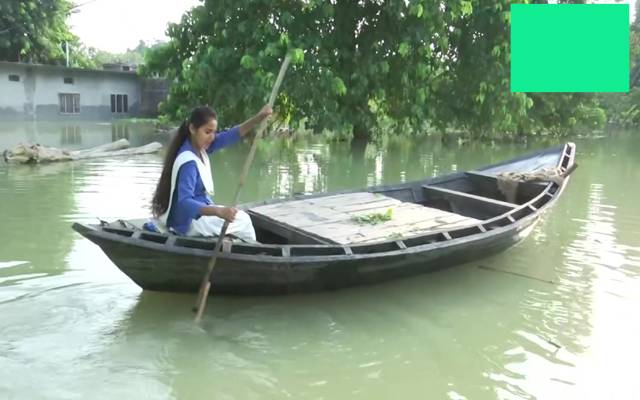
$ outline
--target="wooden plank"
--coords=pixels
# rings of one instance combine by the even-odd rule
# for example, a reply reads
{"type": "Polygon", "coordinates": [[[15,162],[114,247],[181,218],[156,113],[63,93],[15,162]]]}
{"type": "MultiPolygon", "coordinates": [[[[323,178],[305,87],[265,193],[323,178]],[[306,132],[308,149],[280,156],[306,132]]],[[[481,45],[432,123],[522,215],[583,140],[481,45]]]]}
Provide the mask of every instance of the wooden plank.
{"type": "Polygon", "coordinates": [[[462,197],[484,202],[500,206],[504,208],[511,209],[515,208],[518,205],[502,201],[480,196],[475,195],[468,193],[451,190],[439,187],[431,186],[427,185],[423,185],[424,189],[429,192],[444,194],[448,197],[462,197]]]}
{"type": "Polygon", "coordinates": [[[308,209],[313,205],[305,201],[295,201],[293,202],[281,203],[273,205],[262,206],[253,208],[251,210],[258,213],[265,215],[274,216],[285,213],[288,211],[291,212],[291,211],[308,209]]]}
{"type": "MultiPolygon", "coordinates": [[[[332,221],[336,214],[334,213],[326,213],[316,212],[319,210],[309,211],[300,211],[276,218],[279,220],[284,222],[293,224],[297,226],[312,225],[312,224],[325,223],[332,221]]],[[[275,215],[270,217],[275,218],[275,215]]]]}
{"type": "MultiPolygon", "coordinates": [[[[301,202],[297,201],[292,207],[290,203],[283,203],[277,207],[271,206],[264,206],[253,208],[252,211],[256,212],[269,217],[287,222],[292,222],[298,220],[308,221],[312,224],[315,222],[325,223],[327,218],[331,220],[350,219],[347,213],[365,211],[373,213],[383,209],[385,213],[389,207],[393,205],[401,204],[400,201],[369,193],[368,199],[375,195],[375,201],[356,204],[348,203],[349,197],[345,198],[346,206],[339,206],[337,205],[329,207],[325,204],[314,204],[308,201],[301,202]]],[[[359,196],[358,200],[363,199],[359,196]]]]}
{"type": "Polygon", "coordinates": [[[398,200],[392,199],[384,199],[379,201],[366,203],[356,204],[351,204],[333,208],[343,212],[354,212],[366,210],[381,209],[385,209],[398,206],[403,203],[398,200]]]}
{"type": "Polygon", "coordinates": [[[334,240],[339,243],[358,243],[393,239],[398,236],[403,237],[412,236],[436,230],[460,228],[463,227],[474,226],[472,222],[460,220],[452,222],[438,225],[422,224],[414,224],[398,229],[401,227],[389,227],[386,229],[382,229],[366,231],[361,231],[355,234],[343,236],[344,237],[334,237],[334,240]]]}
{"type": "Polygon", "coordinates": [[[441,216],[435,219],[428,219],[423,221],[404,223],[397,221],[390,223],[394,220],[378,225],[356,225],[344,223],[333,224],[328,226],[310,230],[316,234],[325,237],[331,235],[332,240],[341,243],[352,243],[377,239],[382,239],[391,238],[396,235],[405,236],[414,235],[419,233],[448,228],[476,225],[479,221],[474,219],[459,216],[454,214],[445,217],[441,216]]]}
{"type": "Polygon", "coordinates": [[[286,213],[290,210],[296,208],[311,208],[320,207],[329,208],[349,206],[353,206],[391,200],[397,202],[398,200],[392,199],[383,195],[366,192],[353,193],[323,197],[299,200],[295,200],[274,204],[256,207],[251,210],[264,214],[275,215],[282,213],[286,213]]]}
{"type": "Polygon", "coordinates": [[[301,215],[290,215],[284,218],[290,221],[297,220],[296,225],[306,229],[319,225],[345,221],[352,223],[352,218],[356,216],[365,216],[374,213],[386,213],[389,209],[393,210],[394,216],[397,209],[392,207],[385,207],[366,210],[361,210],[349,213],[343,212],[319,213],[315,213],[314,216],[306,219],[300,219],[301,215]]]}
{"type": "Polygon", "coordinates": [[[449,215],[451,214],[440,210],[429,208],[416,204],[399,202],[395,207],[384,207],[376,209],[366,210],[362,210],[351,212],[344,212],[320,210],[314,210],[312,215],[308,215],[307,212],[296,214],[290,214],[282,218],[283,221],[296,221],[297,226],[308,228],[316,225],[343,221],[347,221],[351,222],[352,217],[357,216],[364,216],[373,213],[385,213],[391,208],[394,221],[401,220],[406,216],[411,220],[420,221],[426,219],[431,219],[443,215],[449,215]],[[309,217],[303,219],[306,215],[309,217]]]}
{"type": "Polygon", "coordinates": [[[426,219],[422,221],[411,221],[407,222],[399,221],[389,221],[389,223],[371,226],[361,226],[358,231],[363,232],[365,231],[370,232],[386,232],[391,233],[391,231],[397,231],[399,234],[418,229],[424,230],[437,228],[457,224],[463,222],[471,224],[477,221],[475,220],[455,215],[450,217],[440,217],[432,219],[426,219]]]}
{"type": "MultiPolygon", "coordinates": [[[[255,227],[266,229],[287,239],[292,244],[331,244],[336,243],[326,237],[320,237],[313,234],[313,232],[303,230],[298,228],[294,225],[287,224],[279,220],[273,219],[269,217],[260,215],[255,220],[255,227]]],[[[249,209],[250,214],[254,212],[249,209]]]]}
{"type": "Polygon", "coordinates": [[[391,236],[412,236],[420,233],[452,227],[477,225],[480,221],[449,212],[412,203],[402,202],[384,195],[365,192],[359,192],[312,199],[300,200],[252,208],[252,212],[262,215],[300,232],[306,232],[312,236],[343,244],[368,242],[387,239],[391,236]],[[374,225],[360,224],[351,220],[355,216],[362,216],[374,213],[386,213],[390,208],[392,212],[392,220],[374,225]]]}
{"type": "Polygon", "coordinates": [[[357,192],[353,193],[331,196],[308,199],[312,204],[320,204],[327,207],[344,205],[347,204],[360,204],[370,202],[377,201],[381,198],[384,198],[385,196],[372,193],[368,192],[357,192]]]}
{"type": "Polygon", "coordinates": [[[470,219],[453,214],[448,216],[439,215],[435,217],[430,217],[418,219],[411,216],[406,216],[403,218],[394,218],[390,221],[376,225],[363,225],[355,223],[350,220],[340,221],[333,223],[304,228],[304,230],[315,233],[317,235],[325,237],[338,238],[342,236],[365,232],[373,232],[380,231],[385,236],[393,231],[402,235],[408,231],[433,229],[438,227],[457,224],[461,221],[469,225],[476,223],[476,220],[470,219]]]}
{"type": "Polygon", "coordinates": [[[399,215],[396,214],[391,220],[380,224],[374,225],[359,224],[349,219],[321,225],[305,228],[312,231],[329,230],[335,229],[334,225],[343,225],[343,230],[356,231],[366,229],[371,230],[391,228],[398,228],[417,224],[435,226],[453,223],[461,220],[470,221],[466,217],[462,217],[455,214],[443,215],[444,214],[431,215],[413,215],[409,214],[399,215]]]}
{"type": "Polygon", "coordinates": [[[305,203],[306,204],[322,204],[328,206],[333,206],[347,204],[361,204],[363,203],[379,201],[392,198],[377,193],[363,192],[358,192],[356,193],[352,193],[336,195],[324,197],[319,197],[303,199],[290,200],[276,203],[263,205],[255,207],[255,209],[265,209],[283,207],[305,203]]]}
{"type": "MultiPolygon", "coordinates": [[[[428,222],[432,225],[439,225],[453,222],[465,217],[458,216],[457,214],[447,213],[440,210],[435,214],[431,208],[421,207],[425,212],[407,212],[401,209],[394,209],[392,220],[375,225],[359,224],[351,220],[351,217],[330,223],[305,227],[305,229],[312,231],[329,231],[340,228],[343,231],[358,231],[364,229],[378,229],[390,227],[397,227],[415,224],[419,223],[428,222]]],[[[414,211],[423,211],[421,210],[411,210],[414,211]]]]}
{"type": "Polygon", "coordinates": [[[382,199],[373,201],[360,203],[351,203],[344,205],[330,205],[308,201],[294,204],[285,203],[278,206],[279,207],[268,206],[269,208],[263,206],[254,208],[252,210],[261,214],[268,215],[274,217],[289,215],[293,212],[301,211],[322,210],[326,212],[337,211],[343,211],[348,212],[353,211],[373,209],[383,207],[389,207],[398,204],[399,200],[388,199],[390,200],[382,199]]]}

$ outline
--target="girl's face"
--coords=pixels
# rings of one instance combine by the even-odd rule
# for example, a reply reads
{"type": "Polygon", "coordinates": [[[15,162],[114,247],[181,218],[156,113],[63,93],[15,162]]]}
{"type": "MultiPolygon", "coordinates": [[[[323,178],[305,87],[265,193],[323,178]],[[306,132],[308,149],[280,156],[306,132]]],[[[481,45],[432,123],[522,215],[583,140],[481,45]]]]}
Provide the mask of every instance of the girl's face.
{"type": "Polygon", "coordinates": [[[215,139],[215,136],[217,128],[217,120],[212,118],[208,122],[196,129],[194,125],[190,123],[190,127],[191,137],[192,143],[195,149],[201,151],[207,149],[215,139]]]}

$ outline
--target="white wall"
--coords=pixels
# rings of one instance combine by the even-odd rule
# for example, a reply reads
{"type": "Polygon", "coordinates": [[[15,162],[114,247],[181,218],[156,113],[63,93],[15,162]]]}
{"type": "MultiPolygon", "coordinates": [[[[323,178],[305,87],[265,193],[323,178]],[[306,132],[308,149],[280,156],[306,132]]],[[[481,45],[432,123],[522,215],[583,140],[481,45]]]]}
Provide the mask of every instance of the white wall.
{"type": "Polygon", "coordinates": [[[59,67],[22,64],[0,63],[0,120],[15,117],[16,112],[23,117],[31,119],[72,118],[107,119],[137,115],[140,102],[141,90],[140,79],[133,73],[122,73],[59,67]],[[80,115],[60,115],[59,110],[59,93],[80,93],[80,115]],[[129,113],[111,114],[111,94],[127,94],[129,113]],[[16,74],[20,76],[20,82],[13,82],[8,80],[9,74],[16,74]],[[69,77],[73,79],[73,84],[64,84],[64,77],[69,77]]]}
{"type": "Polygon", "coordinates": [[[25,90],[24,85],[25,73],[24,69],[17,65],[7,65],[5,66],[0,66],[0,108],[7,108],[22,113],[24,110],[23,105],[26,101],[25,90]],[[13,74],[20,76],[20,81],[18,82],[9,81],[9,75],[15,75],[13,74]]]}

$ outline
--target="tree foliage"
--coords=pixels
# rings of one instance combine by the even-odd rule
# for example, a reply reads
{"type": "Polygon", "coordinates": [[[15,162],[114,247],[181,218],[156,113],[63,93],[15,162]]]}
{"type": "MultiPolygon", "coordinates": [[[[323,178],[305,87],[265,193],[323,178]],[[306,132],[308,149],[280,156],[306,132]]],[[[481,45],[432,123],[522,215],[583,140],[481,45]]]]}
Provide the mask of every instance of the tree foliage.
{"type": "Polygon", "coordinates": [[[88,68],[101,68],[104,63],[112,63],[142,64],[147,50],[158,45],[139,41],[138,46],[123,53],[113,53],[91,47],[86,47],[80,42],[79,38],[70,32],[68,24],[68,17],[76,6],[69,0],[3,0],[0,4],[0,60],[7,61],[16,61],[51,64],[66,64],[66,46],[69,45],[70,66],[88,68]]]}
{"type": "Polygon", "coordinates": [[[310,0],[206,0],[203,5],[194,8],[184,15],[180,23],[168,27],[169,42],[147,54],[145,73],[162,73],[173,82],[169,97],[160,110],[177,119],[182,119],[193,105],[204,103],[214,106],[225,121],[236,121],[253,112],[264,102],[284,54],[293,50],[298,62],[289,71],[278,100],[279,116],[292,123],[304,119],[308,128],[334,130],[351,129],[356,134],[368,135],[383,121],[392,121],[393,129],[421,130],[427,124],[441,128],[454,127],[479,135],[517,135],[545,130],[563,134],[586,120],[591,125],[598,125],[604,120],[594,96],[586,94],[546,95],[509,93],[509,46],[510,0],[456,0],[452,1],[420,0],[334,0],[330,1],[310,0]]]}
{"type": "MultiPolygon", "coordinates": [[[[78,37],[71,33],[67,24],[67,19],[74,5],[68,0],[2,0],[0,4],[0,60],[56,64],[63,64],[65,60],[65,42],[74,47],[80,47],[78,37]]],[[[82,66],[84,62],[77,53],[73,62],[82,66]]]]}
{"type": "Polygon", "coordinates": [[[162,43],[147,43],[142,40],[140,40],[137,46],[132,49],[128,49],[122,53],[114,53],[94,48],[93,47],[85,48],[84,47],[80,50],[86,60],[87,67],[94,68],[102,68],[102,65],[108,63],[121,63],[137,65],[141,65],[145,62],[144,58],[146,53],[149,49],[157,47],[162,45],[162,43]]]}
{"type": "Polygon", "coordinates": [[[640,1],[636,1],[635,18],[630,27],[630,92],[626,94],[601,94],[599,97],[600,102],[607,112],[607,116],[609,121],[622,126],[640,126],[640,1]]]}

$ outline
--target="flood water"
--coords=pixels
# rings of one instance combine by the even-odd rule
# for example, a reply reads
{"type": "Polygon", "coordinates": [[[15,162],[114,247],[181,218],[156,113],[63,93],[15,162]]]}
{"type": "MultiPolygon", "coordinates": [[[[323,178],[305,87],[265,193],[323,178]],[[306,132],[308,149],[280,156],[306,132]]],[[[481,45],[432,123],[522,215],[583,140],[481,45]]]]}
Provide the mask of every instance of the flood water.
{"type": "MultiPolygon", "coordinates": [[[[640,132],[609,132],[601,139],[576,139],[578,167],[561,199],[525,241],[503,254],[439,272],[380,285],[320,294],[285,297],[211,297],[202,324],[193,324],[193,295],[143,292],[108,260],[100,249],[71,230],[71,223],[147,216],[149,203],[161,168],[161,154],[98,159],[51,165],[0,165],[0,399],[338,399],[640,399],[640,384],[637,379],[640,329],[640,132]]],[[[435,139],[405,137],[384,144],[326,143],[319,139],[269,140],[261,144],[242,197],[243,201],[420,179],[452,171],[469,169],[555,144],[551,141],[523,144],[443,144],[435,139]]],[[[70,149],[87,148],[124,137],[135,146],[164,138],[143,125],[85,123],[71,127],[60,123],[16,124],[1,123],[0,150],[27,140],[70,149]]],[[[249,144],[245,143],[215,154],[212,160],[218,203],[230,202],[249,144]]]]}

